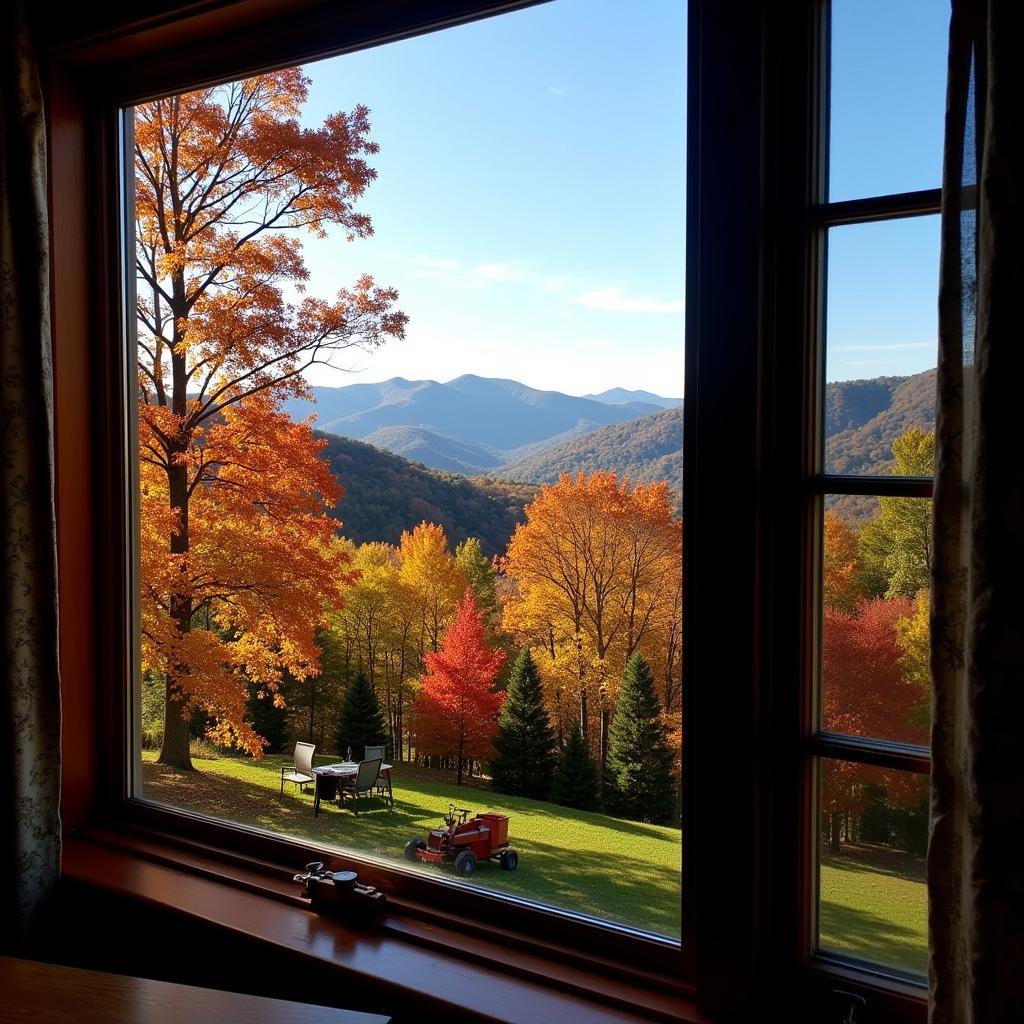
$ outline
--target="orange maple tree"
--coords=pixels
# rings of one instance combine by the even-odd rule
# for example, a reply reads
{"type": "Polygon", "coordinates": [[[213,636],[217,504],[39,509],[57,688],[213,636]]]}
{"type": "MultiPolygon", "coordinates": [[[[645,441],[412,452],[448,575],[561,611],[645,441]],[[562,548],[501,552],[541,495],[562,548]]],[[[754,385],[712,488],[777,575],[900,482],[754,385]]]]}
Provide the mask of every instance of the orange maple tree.
{"type": "Polygon", "coordinates": [[[285,397],[309,396],[303,372],[354,346],[371,347],[404,334],[406,316],[393,308],[398,294],[364,276],[330,301],[301,294],[308,274],[302,255],[301,229],[322,236],[336,224],[352,239],[372,233],[370,218],[353,207],[375,175],[363,157],[374,152],[366,107],[331,115],[316,129],[298,123],[310,81],[294,68],[141,104],[134,117],[136,255],[141,477],[143,668],[166,680],[162,763],[189,767],[188,715],[201,706],[215,717],[214,735],[259,755],[263,742],[244,721],[245,680],[257,681],[274,700],[283,669],[300,679],[317,670],[313,630],[351,577],[344,568],[349,557],[330,540],[336,526],[324,512],[342,493],[321,460],[309,424],[292,424],[281,408],[285,397]]]}
{"type": "Polygon", "coordinates": [[[491,743],[497,729],[497,717],[506,697],[503,691],[493,692],[493,684],[506,658],[502,650],[492,650],[487,643],[484,616],[470,589],[456,608],[455,619],[444,633],[440,651],[425,654],[426,672],[421,679],[422,689],[414,704],[417,749],[428,753],[457,759],[457,784],[462,785],[464,759],[485,759],[493,755],[491,743]]]}
{"type": "MultiPolygon", "coordinates": [[[[555,484],[545,486],[525,510],[526,522],[517,526],[500,567],[517,586],[514,595],[504,604],[504,628],[548,655],[537,659],[541,675],[563,679],[578,704],[581,731],[588,740],[591,699],[596,698],[599,711],[598,748],[603,753],[619,678],[630,656],[641,649],[674,677],[680,670],[678,649],[674,646],[682,621],[682,523],[675,515],[667,483],[636,484],[611,472],[563,474],[555,484]]],[[[669,683],[666,696],[675,690],[669,683]]]]}
{"type": "Polygon", "coordinates": [[[824,515],[823,572],[824,602],[828,607],[850,613],[865,594],[859,578],[858,539],[857,533],[833,511],[829,510],[824,515]]]}

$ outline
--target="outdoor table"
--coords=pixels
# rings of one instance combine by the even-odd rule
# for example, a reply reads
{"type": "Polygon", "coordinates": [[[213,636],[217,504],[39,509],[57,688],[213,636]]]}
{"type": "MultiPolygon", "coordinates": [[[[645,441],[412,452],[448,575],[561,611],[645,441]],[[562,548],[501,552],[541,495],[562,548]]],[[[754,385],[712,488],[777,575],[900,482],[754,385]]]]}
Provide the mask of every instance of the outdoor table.
{"type": "MultiPolygon", "coordinates": [[[[318,815],[321,798],[332,799],[337,795],[339,783],[342,779],[354,777],[358,772],[359,762],[346,761],[314,767],[313,771],[315,778],[314,817],[318,815]]],[[[386,782],[389,802],[394,805],[391,777],[392,764],[382,763],[380,771],[386,782]]]]}

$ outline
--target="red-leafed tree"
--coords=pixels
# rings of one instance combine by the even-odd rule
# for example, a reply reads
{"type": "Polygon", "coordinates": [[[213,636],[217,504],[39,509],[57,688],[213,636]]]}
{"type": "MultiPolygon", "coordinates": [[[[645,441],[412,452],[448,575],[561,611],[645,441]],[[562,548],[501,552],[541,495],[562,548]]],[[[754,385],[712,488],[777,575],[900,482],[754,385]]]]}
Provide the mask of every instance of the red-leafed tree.
{"type": "MultiPolygon", "coordinates": [[[[929,735],[914,711],[920,700],[920,687],[905,675],[901,663],[904,653],[897,631],[897,623],[915,614],[913,602],[906,598],[884,599],[864,600],[850,613],[826,606],[824,614],[824,659],[823,727],[829,731],[907,743],[927,744],[929,735]]],[[[870,786],[884,787],[891,799],[912,804],[920,798],[920,778],[907,773],[837,760],[826,762],[822,775],[822,813],[830,815],[832,848],[838,848],[840,826],[844,815],[860,814],[870,802],[870,786]]]]}
{"type": "Polygon", "coordinates": [[[478,608],[472,591],[468,591],[457,607],[455,619],[444,634],[440,651],[425,655],[426,673],[421,677],[422,689],[415,703],[417,748],[457,759],[457,783],[461,785],[465,758],[482,759],[491,756],[498,715],[506,696],[504,692],[493,692],[494,681],[505,660],[505,652],[492,649],[487,645],[483,612],[478,608]]]}

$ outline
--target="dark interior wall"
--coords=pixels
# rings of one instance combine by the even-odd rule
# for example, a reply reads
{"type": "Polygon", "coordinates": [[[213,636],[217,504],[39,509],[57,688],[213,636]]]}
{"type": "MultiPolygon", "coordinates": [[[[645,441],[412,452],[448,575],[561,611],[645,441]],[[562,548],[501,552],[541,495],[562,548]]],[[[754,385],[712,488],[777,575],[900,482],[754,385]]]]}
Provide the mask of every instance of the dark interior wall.
{"type": "Polygon", "coordinates": [[[160,20],[179,13],[209,10],[251,3],[253,0],[205,0],[201,2],[185,2],[181,0],[113,0],[100,4],[69,5],[52,0],[44,0],[28,5],[39,41],[47,47],[62,47],[155,20],[160,20]]]}

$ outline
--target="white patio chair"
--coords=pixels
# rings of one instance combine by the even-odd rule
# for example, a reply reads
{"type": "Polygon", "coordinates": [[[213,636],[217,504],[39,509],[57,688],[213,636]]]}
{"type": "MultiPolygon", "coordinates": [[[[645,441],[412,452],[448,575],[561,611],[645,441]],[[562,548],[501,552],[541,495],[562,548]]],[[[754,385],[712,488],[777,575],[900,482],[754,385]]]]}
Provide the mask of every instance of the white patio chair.
{"type": "Polygon", "coordinates": [[[315,744],[296,742],[292,765],[281,765],[281,795],[283,795],[283,788],[286,781],[298,784],[303,793],[305,785],[314,783],[315,779],[312,768],[313,755],[315,750],[315,744]]]}

